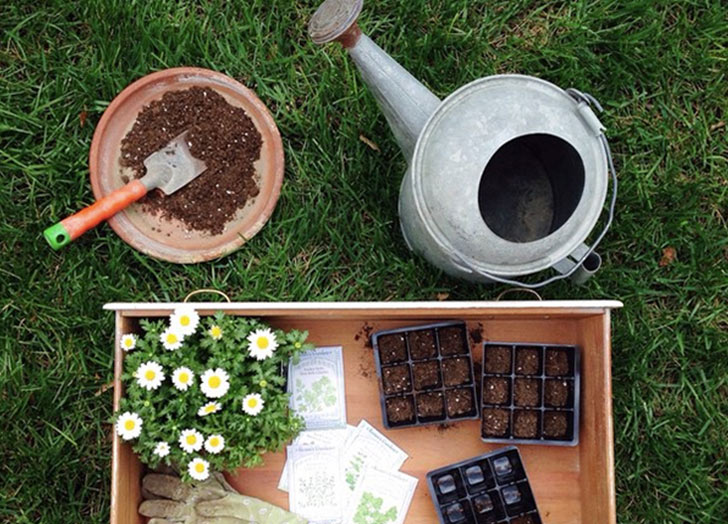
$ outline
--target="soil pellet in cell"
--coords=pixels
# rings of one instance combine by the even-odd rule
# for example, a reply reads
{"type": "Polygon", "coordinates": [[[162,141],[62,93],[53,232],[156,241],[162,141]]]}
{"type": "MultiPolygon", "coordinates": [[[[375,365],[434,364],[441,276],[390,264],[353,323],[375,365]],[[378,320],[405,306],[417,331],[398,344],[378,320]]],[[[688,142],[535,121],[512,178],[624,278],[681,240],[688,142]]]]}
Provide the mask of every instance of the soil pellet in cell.
{"type": "Polygon", "coordinates": [[[441,351],[442,356],[447,356],[463,354],[467,353],[468,349],[466,345],[465,333],[462,327],[451,326],[439,329],[438,333],[441,351]]]}
{"type": "Polygon", "coordinates": [[[454,524],[458,524],[466,521],[466,514],[464,506],[459,502],[447,507],[445,511],[449,523],[454,524]]]}
{"type": "Polygon", "coordinates": [[[446,390],[446,407],[448,416],[453,417],[463,416],[472,412],[474,406],[473,402],[474,402],[472,391],[466,387],[461,389],[446,390]]]}
{"type": "Polygon", "coordinates": [[[484,409],[482,418],[483,434],[487,436],[499,437],[505,436],[509,428],[509,412],[502,409],[484,409]]]}
{"type": "Polygon", "coordinates": [[[513,425],[513,436],[519,438],[528,438],[530,439],[537,438],[538,434],[539,424],[538,412],[534,411],[525,411],[519,410],[514,412],[513,425]]]}
{"type": "Polygon", "coordinates": [[[485,377],[483,384],[483,400],[485,404],[509,404],[509,380],[505,378],[493,377],[485,377]]]}
{"type": "Polygon", "coordinates": [[[540,396],[539,387],[540,381],[536,379],[517,378],[514,382],[514,404],[518,406],[529,407],[537,407],[539,404],[540,396]]]}
{"type": "Polygon", "coordinates": [[[519,489],[516,485],[512,485],[506,487],[502,489],[501,494],[506,505],[511,505],[519,503],[522,499],[522,495],[519,489]]]}
{"type": "Polygon", "coordinates": [[[531,515],[523,515],[512,520],[510,524],[535,524],[536,521],[535,521],[531,515]]]}
{"type": "Polygon", "coordinates": [[[475,486],[484,482],[485,478],[482,468],[477,464],[467,468],[465,471],[465,477],[467,481],[471,486],[475,486]]]}
{"type": "Polygon", "coordinates": [[[569,383],[564,380],[555,380],[551,379],[545,381],[544,392],[544,398],[546,406],[555,407],[564,407],[568,404],[569,390],[569,383]]]}
{"type": "Polygon", "coordinates": [[[473,505],[476,513],[480,515],[493,511],[494,505],[490,495],[486,494],[482,494],[473,498],[473,505]]]}
{"type": "Polygon", "coordinates": [[[547,349],[545,357],[545,374],[551,376],[562,376],[570,374],[569,357],[565,349],[547,349]]]}
{"type": "Polygon", "coordinates": [[[419,360],[430,358],[437,356],[437,351],[435,341],[434,331],[430,330],[421,330],[408,333],[410,352],[412,359],[419,360]]]}
{"type": "Polygon", "coordinates": [[[438,391],[438,392],[425,393],[417,395],[417,413],[419,417],[428,418],[435,417],[440,418],[444,418],[444,402],[443,393],[438,391]]]}
{"type": "Polygon", "coordinates": [[[258,195],[259,191],[254,164],[261,156],[262,138],[252,121],[242,108],[230,105],[222,95],[210,88],[193,87],[189,89],[171,91],[145,106],[138,115],[132,128],[121,142],[120,166],[132,169],[135,177],[140,178],[147,173],[143,161],[151,154],[159,150],[184,131],[188,131],[186,138],[192,155],[206,163],[206,171],[170,196],[158,191],[152,191],[140,201],[145,211],[183,222],[187,228],[212,234],[222,234],[227,222],[252,199],[258,195]]]}
{"type": "Polygon", "coordinates": [[[522,375],[535,375],[539,373],[540,369],[540,350],[537,348],[516,348],[516,362],[515,373],[522,375]]]}
{"type": "Polygon", "coordinates": [[[395,424],[410,422],[414,421],[414,402],[412,397],[407,396],[405,397],[393,397],[386,399],[385,403],[387,415],[389,422],[395,424]]]}
{"type": "Polygon", "coordinates": [[[395,334],[393,335],[387,335],[378,338],[378,344],[380,360],[382,364],[388,364],[405,361],[407,358],[406,348],[404,336],[395,334]]]}
{"type": "Polygon", "coordinates": [[[382,376],[383,387],[385,394],[391,394],[411,391],[411,381],[408,365],[397,365],[389,367],[383,369],[382,376]]]}
{"type": "Polygon", "coordinates": [[[419,362],[413,363],[412,370],[414,386],[416,390],[421,390],[427,388],[436,387],[440,385],[440,380],[439,363],[436,361],[419,362]]]}
{"type": "Polygon", "coordinates": [[[546,412],[544,415],[544,436],[552,438],[563,438],[567,437],[568,425],[567,417],[566,413],[560,412],[546,412]]]}
{"type": "Polygon", "coordinates": [[[470,373],[470,368],[469,361],[464,358],[452,358],[448,359],[444,359],[442,362],[444,381],[445,386],[454,386],[467,384],[471,382],[470,373]]]}
{"type": "Polygon", "coordinates": [[[456,481],[452,475],[444,475],[437,480],[436,483],[438,490],[441,494],[446,495],[456,491],[457,487],[456,481]]]}
{"type": "Polygon", "coordinates": [[[511,350],[509,347],[499,346],[486,346],[485,351],[485,372],[490,373],[495,373],[506,374],[511,372],[511,350]]]}

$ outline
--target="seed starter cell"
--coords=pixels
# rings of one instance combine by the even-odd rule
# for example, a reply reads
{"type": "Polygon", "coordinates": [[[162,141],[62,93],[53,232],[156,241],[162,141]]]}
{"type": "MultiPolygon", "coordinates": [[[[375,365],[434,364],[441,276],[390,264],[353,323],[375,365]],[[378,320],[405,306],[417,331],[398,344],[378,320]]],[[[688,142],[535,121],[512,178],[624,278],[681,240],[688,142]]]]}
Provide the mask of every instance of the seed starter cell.
{"type": "Polygon", "coordinates": [[[580,355],[578,346],[518,343],[486,342],[483,346],[483,372],[481,376],[481,439],[486,442],[574,446],[578,444],[580,380],[580,355]]]}
{"type": "Polygon", "coordinates": [[[542,524],[524,467],[518,450],[514,447],[506,447],[487,454],[475,457],[428,472],[426,476],[429,490],[441,524],[542,524]],[[475,489],[463,489],[463,479],[468,488],[475,489]]]}
{"type": "Polygon", "coordinates": [[[460,420],[479,418],[480,401],[477,397],[472,358],[465,321],[449,321],[375,332],[371,338],[380,389],[383,423],[386,429],[433,424],[451,423],[460,420]]]}

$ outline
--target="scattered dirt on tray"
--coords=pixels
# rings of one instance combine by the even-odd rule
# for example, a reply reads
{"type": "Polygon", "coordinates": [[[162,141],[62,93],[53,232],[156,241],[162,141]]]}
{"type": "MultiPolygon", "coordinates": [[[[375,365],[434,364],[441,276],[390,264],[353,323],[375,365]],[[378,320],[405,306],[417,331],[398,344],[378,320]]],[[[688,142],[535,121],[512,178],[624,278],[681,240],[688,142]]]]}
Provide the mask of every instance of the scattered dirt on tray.
{"type": "Polygon", "coordinates": [[[409,391],[411,390],[411,381],[409,369],[409,365],[398,365],[385,368],[382,371],[382,379],[384,392],[388,395],[409,391]]]}
{"type": "Polygon", "coordinates": [[[514,404],[518,406],[531,407],[535,407],[539,406],[540,402],[539,380],[533,379],[517,378],[514,382],[514,404]]]}
{"type": "Polygon", "coordinates": [[[484,339],[483,334],[483,327],[482,323],[478,323],[478,328],[473,328],[469,331],[470,337],[473,343],[478,344],[482,343],[484,339]]]}
{"type": "Polygon", "coordinates": [[[483,400],[485,404],[509,404],[509,380],[505,378],[493,377],[485,377],[483,384],[483,400]]]}
{"type": "Polygon", "coordinates": [[[554,438],[566,438],[567,436],[568,427],[567,414],[563,412],[546,412],[544,416],[544,428],[543,432],[545,437],[554,438]]]}
{"type": "Polygon", "coordinates": [[[227,222],[254,197],[258,195],[259,190],[255,177],[254,162],[260,158],[262,137],[243,109],[229,104],[224,97],[211,88],[193,87],[189,89],[171,91],[144,107],[121,144],[121,166],[133,169],[136,179],[147,174],[143,162],[150,154],[161,149],[174,138],[186,130],[190,153],[207,164],[207,170],[194,180],[171,195],[165,195],[159,190],[150,193],[140,201],[146,210],[168,219],[180,219],[188,228],[213,234],[222,234],[227,222]]]}
{"type": "Polygon", "coordinates": [[[437,428],[438,432],[443,433],[449,430],[455,426],[452,424],[441,424],[437,426],[437,428]]]}
{"type": "Polygon", "coordinates": [[[504,346],[485,346],[485,373],[497,373],[506,374],[511,372],[511,348],[504,346]]]}
{"type": "Polygon", "coordinates": [[[469,361],[465,358],[451,358],[442,360],[444,382],[445,386],[454,386],[467,384],[471,382],[469,361]]]}
{"type": "Polygon", "coordinates": [[[439,364],[437,360],[432,361],[418,362],[412,364],[412,371],[415,390],[423,390],[421,389],[436,387],[440,385],[440,377],[439,364]]]}
{"type": "Polygon", "coordinates": [[[502,409],[484,409],[482,419],[482,431],[484,436],[488,437],[501,437],[506,436],[509,428],[509,411],[502,409]]]}
{"type": "Polygon", "coordinates": [[[446,390],[446,407],[448,416],[453,417],[463,416],[472,413],[474,410],[474,401],[472,391],[468,388],[464,388],[460,389],[456,389],[446,390]]]}
{"type": "Polygon", "coordinates": [[[355,335],[353,340],[358,341],[364,338],[365,342],[365,347],[372,348],[371,338],[371,334],[375,328],[366,321],[355,335]]]}
{"type": "Polygon", "coordinates": [[[379,337],[378,342],[379,356],[382,364],[388,364],[407,360],[407,353],[405,339],[403,335],[397,334],[392,334],[379,337]]]}
{"type": "Polygon", "coordinates": [[[545,374],[551,376],[563,376],[568,375],[570,371],[569,358],[566,350],[562,349],[547,349],[545,357],[545,374]]]}
{"type": "Polygon", "coordinates": [[[569,392],[569,383],[564,380],[545,380],[544,395],[545,404],[552,407],[564,407],[567,405],[569,392]]]}
{"type": "Polygon", "coordinates": [[[534,411],[525,411],[519,410],[514,412],[513,427],[513,436],[519,438],[538,438],[539,423],[538,412],[534,411]]]}
{"type": "Polygon", "coordinates": [[[437,356],[437,352],[433,330],[420,330],[408,333],[411,357],[415,360],[430,358],[437,356]]]}
{"type": "Polygon", "coordinates": [[[414,402],[412,396],[407,396],[405,397],[393,397],[386,399],[385,404],[387,416],[390,423],[395,424],[400,424],[413,421],[415,417],[414,406],[414,402]]]}
{"type": "Polygon", "coordinates": [[[464,328],[460,326],[452,326],[439,329],[438,331],[441,353],[444,356],[457,355],[466,353],[468,351],[464,328]]]}
{"type": "Polygon", "coordinates": [[[444,400],[442,392],[435,392],[425,393],[417,395],[417,413],[419,417],[428,418],[444,418],[444,400]]]}
{"type": "Polygon", "coordinates": [[[535,375],[539,373],[540,369],[540,349],[536,348],[516,348],[516,362],[515,373],[522,375],[535,375]]]}

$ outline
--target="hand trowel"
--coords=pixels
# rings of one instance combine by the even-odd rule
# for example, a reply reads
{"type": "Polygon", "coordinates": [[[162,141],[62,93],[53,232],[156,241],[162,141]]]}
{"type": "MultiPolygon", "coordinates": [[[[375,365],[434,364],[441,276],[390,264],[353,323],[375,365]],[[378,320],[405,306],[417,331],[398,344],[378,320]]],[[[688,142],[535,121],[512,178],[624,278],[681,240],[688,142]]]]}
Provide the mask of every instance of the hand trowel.
{"type": "Polygon", "coordinates": [[[206,164],[191,154],[186,140],[187,130],[169,142],[163,149],[153,153],[144,160],[147,173],[144,177],[133,181],[107,195],[93,204],[45,230],[44,236],[53,249],[59,249],[74,240],[87,231],[121,211],[144,196],[150,191],[156,188],[161,189],[166,195],[170,195],[190,182],[206,170],[206,164]]]}

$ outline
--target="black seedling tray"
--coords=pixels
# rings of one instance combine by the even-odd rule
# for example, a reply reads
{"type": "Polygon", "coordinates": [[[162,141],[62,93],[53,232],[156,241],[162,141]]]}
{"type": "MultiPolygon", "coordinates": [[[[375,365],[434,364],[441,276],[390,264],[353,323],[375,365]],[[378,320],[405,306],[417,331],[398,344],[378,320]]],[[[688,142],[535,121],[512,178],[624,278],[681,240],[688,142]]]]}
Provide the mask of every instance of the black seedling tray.
{"type": "Polygon", "coordinates": [[[383,425],[388,429],[448,423],[479,418],[478,409],[479,405],[473,371],[472,355],[465,322],[460,321],[449,321],[376,332],[371,337],[380,389],[380,397],[383,425]],[[469,378],[467,383],[447,386],[445,382],[444,366],[450,369],[456,359],[464,359],[467,363],[469,378]],[[447,408],[448,400],[464,394],[471,395],[472,409],[462,414],[450,415],[447,408]],[[414,369],[421,366],[428,367],[432,370],[437,369],[437,383],[415,385],[414,369]],[[418,408],[421,402],[433,398],[442,399],[443,407],[440,415],[421,415],[418,408]],[[395,391],[388,391],[383,377],[394,372],[402,373],[406,367],[410,384],[402,375],[402,389],[395,391]],[[406,411],[412,410],[412,417],[402,420],[390,420],[387,409],[388,405],[399,406],[406,411]],[[413,344],[414,339],[422,337],[430,338],[430,332],[435,345],[430,351],[422,350],[424,346],[413,344]],[[460,336],[447,340],[447,333],[454,334],[460,332],[460,336]],[[451,347],[453,352],[443,352],[443,342],[446,348],[451,347]]]}
{"type": "Polygon", "coordinates": [[[579,440],[580,384],[580,352],[578,346],[534,343],[511,343],[485,342],[483,349],[481,388],[481,438],[486,443],[539,444],[562,446],[576,446],[579,440]],[[565,372],[554,368],[554,361],[548,358],[561,352],[565,353],[569,371],[565,372]],[[508,421],[502,436],[486,432],[486,422],[500,421],[503,426],[508,421]],[[529,396],[538,396],[536,401],[516,406],[516,390],[527,391],[529,396]],[[532,369],[519,359],[519,355],[538,354],[537,369],[532,369]],[[506,349],[510,355],[510,361],[507,367],[500,367],[496,352],[506,355],[506,349]],[[536,433],[529,437],[522,424],[528,423],[533,428],[535,419],[536,433]],[[508,384],[506,397],[498,396],[504,383],[508,384]],[[556,425],[566,428],[564,434],[559,437],[556,425]],[[490,369],[486,360],[490,354],[491,360],[490,369]],[[547,403],[547,388],[552,401],[547,403]],[[557,391],[560,398],[553,402],[557,391]]]}
{"type": "Polygon", "coordinates": [[[534,499],[521,457],[516,447],[510,446],[437,469],[427,473],[427,484],[441,524],[542,524],[536,503],[534,499]]]}

